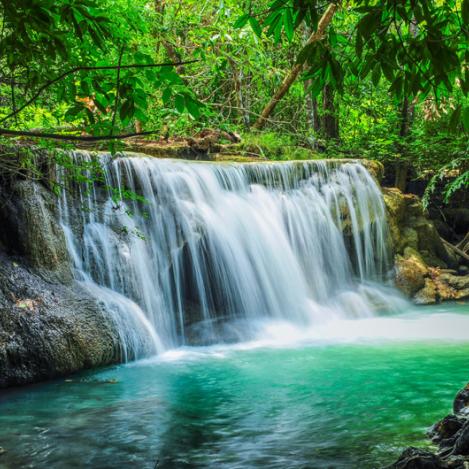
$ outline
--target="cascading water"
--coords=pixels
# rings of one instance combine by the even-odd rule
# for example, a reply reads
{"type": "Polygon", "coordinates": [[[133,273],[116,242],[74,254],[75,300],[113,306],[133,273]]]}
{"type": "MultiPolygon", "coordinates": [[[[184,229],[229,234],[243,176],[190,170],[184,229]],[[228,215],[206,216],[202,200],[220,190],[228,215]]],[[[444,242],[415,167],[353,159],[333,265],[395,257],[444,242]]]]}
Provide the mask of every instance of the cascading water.
{"type": "Polygon", "coordinates": [[[283,320],[305,327],[336,318],[371,316],[381,308],[389,311],[398,303],[395,295],[377,283],[383,281],[388,266],[386,217],[380,190],[369,172],[358,163],[304,162],[241,164],[220,164],[165,160],[127,154],[116,157],[77,152],[74,159],[88,165],[97,157],[104,171],[105,183],[73,184],[63,194],[60,203],[61,220],[75,268],[75,275],[114,315],[124,346],[124,359],[136,357],[193,342],[209,343],[250,338],[264,320],[283,320]]]}

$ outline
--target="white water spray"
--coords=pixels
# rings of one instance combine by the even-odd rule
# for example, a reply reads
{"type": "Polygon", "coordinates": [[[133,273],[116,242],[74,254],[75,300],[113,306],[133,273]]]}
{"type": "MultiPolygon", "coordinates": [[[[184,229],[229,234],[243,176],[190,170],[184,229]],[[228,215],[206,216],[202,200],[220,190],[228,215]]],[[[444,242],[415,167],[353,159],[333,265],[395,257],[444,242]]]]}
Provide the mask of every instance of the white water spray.
{"type": "MultiPolygon", "coordinates": [[[[128,359],[192,342],[208,343],[249,339],[258,332],[256,325],[261,320],[286,321],[306,328],[341,318],[370,317],[381,311],[391,311],[401,303],[391,289],[381,286],[388,266],[386,217],[381,192],[371,175],[359,163],[301,162],[246,164],[220,164],[165,160],[125,154],[114,158],[107,155],[97,157],[104,171],[105,183],[76,185],[63,193],[60,205],[61,220],[75,267],[76,277],[115,314],[128,359]],[[143,195],[143,201],[131,194],[143,195]]],[[[79,162],[90,164],[94,157],[85,152],[76,152],[73,157],[79,162]]]]}

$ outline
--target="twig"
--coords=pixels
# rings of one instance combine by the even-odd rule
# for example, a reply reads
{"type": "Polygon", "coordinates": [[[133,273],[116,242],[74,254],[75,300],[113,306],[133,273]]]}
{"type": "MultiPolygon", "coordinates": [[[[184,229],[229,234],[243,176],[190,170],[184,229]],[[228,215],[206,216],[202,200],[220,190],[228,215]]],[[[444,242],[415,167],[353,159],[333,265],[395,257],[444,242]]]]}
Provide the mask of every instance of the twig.
{"type": "Polygon", "coordinates": [[[159,134],[159,131],[149,131],[137,133],[131,133],[118,135],[98,136],[85,136],[69,135],[49,133],[34,132],[22,131],[18,131],[0,128],[0,135],[13,136],[21,136],[43,138],[48,139],[76,141],[98,141],[115,140],[131,138],[131,137],[138,136],[152,135],[159,134]]]}
{"type": "Polygon", "coordinates": [[[444,239],[442,237],[441,239],[444,245],[453,251],[461,257],[466,260],[469,261],[469,255],[464,252],[460,249],[453,245],[444,239]]]}
{"type": "Polygon", "coordinates": [[[62,80],[68,76],[81,71],[113,70],[120,68],[121,69],[144,68],[150,68],[170,66],[177,66],[199,62],[199,60],[191,60],[189,61],[173,62],[154,64],[133,64],[117,66],[81,66],[75,67],[63,73],[57,77],[43,84],[29,100],[17,109],[0,120],[1,123],[14,116],[30,105],[48,88],[54,84],[62,80]]]}
{"type": "Polygon", "coordinates": [[[467,233],[464,237],[456,246],[458,248],[464,251],[466,251],[467,247],[469,244],[469,232],[467,232],[467,233]]]}

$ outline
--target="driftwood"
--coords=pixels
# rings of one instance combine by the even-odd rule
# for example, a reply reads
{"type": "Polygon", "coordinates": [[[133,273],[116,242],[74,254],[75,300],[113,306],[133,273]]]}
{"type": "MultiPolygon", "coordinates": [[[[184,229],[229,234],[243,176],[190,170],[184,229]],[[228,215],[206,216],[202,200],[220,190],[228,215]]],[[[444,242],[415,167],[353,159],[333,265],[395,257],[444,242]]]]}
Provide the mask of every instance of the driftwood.
{"type": "Polygon", "coordinates": [[[458,248],[465,252],[469,249],[469,231],[464,237],[456,246],[458,248]]]}
{"type": "Polygon", "coordinates": [[[453,245],[444,239],[443,238],[439,238],[442,240],[443,244],[465,260],[469,261],[469,255],[457,247],[453,245]]]}

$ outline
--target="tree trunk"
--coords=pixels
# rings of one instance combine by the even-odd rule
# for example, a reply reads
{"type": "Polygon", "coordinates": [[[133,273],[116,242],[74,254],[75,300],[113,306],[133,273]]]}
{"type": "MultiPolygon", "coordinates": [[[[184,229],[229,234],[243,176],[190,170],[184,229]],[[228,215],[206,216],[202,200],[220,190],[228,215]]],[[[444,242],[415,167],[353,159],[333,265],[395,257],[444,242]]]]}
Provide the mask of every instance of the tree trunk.
{"type": "MultiPolygon", "coordinates": [[[[401,120],[399,134],[400,137],[403,141],[409,133],[414,111],[414,104],[410,103],[407,97],[405,97],[402,104],[401,113],[401,120]]],[[[407,182],[409,170],[409,163],[406,161],[402,161],[397,163],[396,167],[395,182],[395,187],[399,189],[403,192],[405,192],[407,187],[407,182]]],[[[400,145],[401,149],[401,153],[405,151],[403,145],[400,145]]]]}
{"type": "Polygon", "coordinates": [[[250,118],[248,110],[246,106],[245,97],[243,91],[243,82],[244,76],[241,67],[239,70],[236,62],[232,58],[228,58],[232,69],[233,81],[235,89],[236,100],[237,114],[241,116],[245,127],[249,128],[250,118]]]}
{"type": "MultiPolygon", "coordinates": [[[[160,44],[163,45],[170,60],[176,63],[181,61],[181,58],[175,47],[167,40],[156,37],[156,49],[158,53],[160,44]]],[[[155,0],[154,5],[155,12],[159,15],[159,21],[163,22],[165,11],[165,0],[155,0]]],[[[183,65],[178,65],[180,66],[176,66],[176,70],[180,75],[185,73],[185,69],[183,65]]]]}
{"type": "Polygon", "coordinates": [[[313,97],[311,93],[307,91],[311,87],[312,81],[307,79],[304,86],[306,103],[307,119],[309,126],[316,134],[320,132],[321,126],[319,117],[317,99],[313,97]]]}
{"type": "MultiPolygon", "coordinates": [[[[265,125],[268,119],[278,103],[285,95],[302,71],[304,65],[296,63],[282,83],[280,87],[269,102],[265,107],[256,123],[255,122],[254,128],[258,129],[262,129],[265,125]]],[[[325,33],[327,27],[330,23],[338,7],[336,4],[330,4],[318,23],[317,31],[312,34],[311,35],[305,45],[307,46],[322,39],[325,33]]]]}
{"type": "Polygon", "coordinates": [[[339,126],[334,101],[334,89],[330,85],[326,85],[323,90],[323,106],[322,129],[325,139],[339,139],[339,126]]]}
{"type": "MultiPolygon", "coordinates": [[[[408,97],[405,97],[402,104],[400,130],[399,135],[402,141],[406,138],[409,133],[414,114],[414,103],[409,103],[408,97]]],[[[397,163],[396,167],[395,182],[395,186],[403,192],[406,192],[408,175],[410,167],[408,162],[406,160],[397,163]]],[[[418,29],[415,20],[412,20],[410,24],[410,33],[415,38],[418,32],[418,29]]],[[[405,153],[405,148],[401,144],[401,153],[405,153]]]]}

